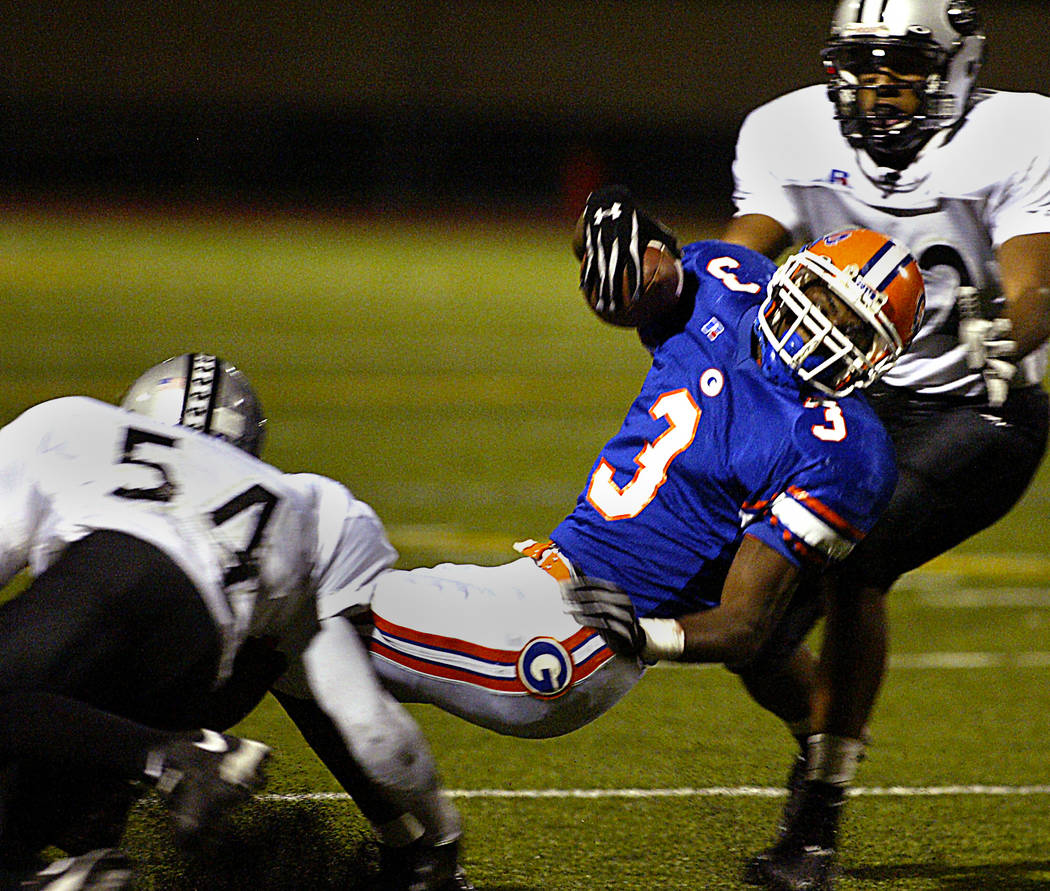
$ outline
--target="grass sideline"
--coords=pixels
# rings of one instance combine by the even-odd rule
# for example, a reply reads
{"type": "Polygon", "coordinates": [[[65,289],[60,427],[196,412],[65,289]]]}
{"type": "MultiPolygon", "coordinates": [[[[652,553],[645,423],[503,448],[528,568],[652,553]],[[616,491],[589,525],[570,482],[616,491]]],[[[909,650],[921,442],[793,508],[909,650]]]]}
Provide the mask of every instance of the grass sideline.
{"type": "MultiPolygon", "coordinates": [[[[503,562],[514,538],[543,536],[570,508],[597,448],[618,424],[648,362],[632,335],[589,318],[576,289],[566,227],[496,218],[478,222],[53,212],[25,210],[0,215],[0,237],[8,248],[0,266],[0,423],[34,402],[64,393],[84,393],[113,401],[140,371],[167,355],[206,348],[240,363],[259,390],[271,420],[265,457],[284,469],[311,469],[343,480],[383,516],[407,566],[441,560],[503,562]]],[[[958,659],[904,661],[892,669],[876,715],[871,753],[858,781],[866,787],[1040,786],[1050,781],[1050,692],[1046,666],[1023,656],[1048,650],[1048,509],[1050,478],[1046,468],[1010,518],[903,582],[892,600],[895,657],[998,653],[981,668],[957,668],[958,659]]],[[[780,726],[748,703],[734,679],[719,668],[654,671],[614,712],[572,736],[544,742],[503,739],[428,708],[414,707],[452,790],[779,789],[792,748],[780,726]]],[[[467,825],[466,863],[477,886],[488,891],[737,888],[741,858],[767,842],[780,802],[768,795],[606,798],[465,796],[458,800],[467,825]]],[[[376,857],[366,826],[350,802],[291,797],[338,790],[270,700],[240,728],[276,747],[269,793],[234,816],[229,846],[196,862],[172,851],[164,814],[148,799],[135,813],[126,843],[140,865],[140,889],[365,889],[376,857]]],[[[844,889],[1050,889],[1046,794],[960,794],[859,796],[846,818],[844,889]]],[[[681,228],[687,239],[704,233],[700,225],[681,228]]]]}

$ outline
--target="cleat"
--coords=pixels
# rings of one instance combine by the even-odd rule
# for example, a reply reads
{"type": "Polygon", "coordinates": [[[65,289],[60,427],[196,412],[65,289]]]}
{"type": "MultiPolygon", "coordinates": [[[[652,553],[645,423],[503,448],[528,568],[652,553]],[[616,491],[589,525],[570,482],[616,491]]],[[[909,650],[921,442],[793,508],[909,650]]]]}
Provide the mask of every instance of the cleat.
{"type": "Polygon", "coordinates": [[[441,891],[476,891],[475,887],[466,876],[465,872],[461,866],[457,865],[456,869],[451,879],[442,887],[441,891]]]}
{"type": "Polygon", "coordinates": [[[742,878],[745,883],[755,885],[762,885],[766,883],[764,876],[765,864],[773,857],[777,856],[778,846],[787,834],[790,826],[794,823],[800,809],[806,774],[807,759],[805,753],[799,752],[795,757],[786,783],[787,799],[779,818],[777,828],[777,840],[774,845],[753,856],[746,862],[742,878]]]}
{"type": "Polygon", "coordinates": [[[115,848],[94,850],[81,856],[58,860],[20,883],[20,891],[117,891],[130,887],[133,874],[131,861],[123,851],[115,848]]]}
{"type": "Polygon", "coordinates": [[[427,845],[418,841],[403,847],[380,846],[380,874],[376,887],[386,891],[474,891],[474,887],[458,863],[459,841],[438,845],[427,845]]]}
{"type": "Polygon", "coordinates": [[[742,879],[747,883],[785,891],[833,891],[836,868],[836,839],[839,817],[845,797],[845,790],[822,782],[806,781],[797,791],[797,799],[789,820],[782,822],[778,839],[773,846],[748,859],[742,879]]]}
{"type": "Polygon", "coordinates": [[[806,845],[768,857],[761,867],[763,883],[766,887],[783,891],[833,891],[835,870],[835,849],[812,845],[806,845]]]}
{"type": "Polygon", "coordinates": [[[183,843],[193,842],[208,832],[230,808],[246,800],[266,783],[262,768],[270,754],[270,749],[261,743],[203,729],[200,739],[179,738],[150,753],[147,763],[146,775],[156,780],[155,788],[173,812],[177,838],[183,843]]]}

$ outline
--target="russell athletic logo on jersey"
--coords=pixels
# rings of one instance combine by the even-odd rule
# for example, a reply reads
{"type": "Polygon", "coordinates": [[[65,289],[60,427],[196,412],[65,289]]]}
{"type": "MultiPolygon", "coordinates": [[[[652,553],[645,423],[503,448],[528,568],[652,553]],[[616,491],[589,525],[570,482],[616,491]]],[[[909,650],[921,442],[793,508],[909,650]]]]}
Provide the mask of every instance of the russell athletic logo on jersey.
{"type": "Polygon", "coordinates": [[[723,325],[716,317],[713,317],[701,327],[701,331],[710,341],[714,341],[723,333],[725,329],[723,325]]]}

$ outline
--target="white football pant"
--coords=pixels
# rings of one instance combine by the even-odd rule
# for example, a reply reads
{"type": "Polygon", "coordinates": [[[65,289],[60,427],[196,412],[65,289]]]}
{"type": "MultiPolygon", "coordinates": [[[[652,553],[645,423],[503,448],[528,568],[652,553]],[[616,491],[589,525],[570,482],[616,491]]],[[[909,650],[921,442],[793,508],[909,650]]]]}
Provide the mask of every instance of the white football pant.
{"type": "Polygon", "coordinates": [[[429,703],[481,727],[516,737],[543,738],[568,733],[592,721],[619,701],[645,672],[640,661],[614,655],[595,631],[581,626],[565,611],[559,581],[530,558],[523,558],[508,564],[491,566],[441,564],[432,568],[384,571],[374,580],[371,601],[374,628],[370,644],[372,662],[385,686],[402,702],[429,703]]]}

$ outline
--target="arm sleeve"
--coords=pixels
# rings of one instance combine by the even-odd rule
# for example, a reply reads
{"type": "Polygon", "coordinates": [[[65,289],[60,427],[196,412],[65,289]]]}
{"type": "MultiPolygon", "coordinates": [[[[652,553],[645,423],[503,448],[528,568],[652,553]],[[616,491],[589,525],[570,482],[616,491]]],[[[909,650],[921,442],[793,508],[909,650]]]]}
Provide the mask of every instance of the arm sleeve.
{"type": "Polygon", "coordinates": [[[1019,235],[1050,232],[1050,99],[1039,107],[1047,112],[1028,122],[1032,130],[1017,145],[1028,150],[1029,157],[1018,160],[1013,166],[1014,172],[1008,177],[990,205],[991,218],[989,222],[993,243],[996,247],[1019,235]]]}
{"type": "Polygon", "coordinates": [[[760,214],[773,218],[787,230],[794,233],[800,225],[800,219],[776,173],[774,154],[779,141],[773,134],[769,121],[770,116],[764,106],[746,117],[739,133],[733,165],[735,215],[760,214]]]}
{"type": "Polygon", "coordinates": [[[324,477],[300,474],[296,476],[307,481],[316,490],[317,542],[313,563],[313,578],[317,601],[317,618],[326,619],[354,606],[368,604],[369,584],[378,574],[392,565],[399,556],[389,541],[381,522],[371,507],[355,498],[344,486],[324,477]]]}
{"type": "Polygon", "coordinates": [[[747,527],[747,533],[783,555],[795,565],[812,564],[820,565],[844,559],[867,531],[852,524],[839,512],[806,490],[791,485],[785,492],[779,493],[753,523],[747,527]]]}

